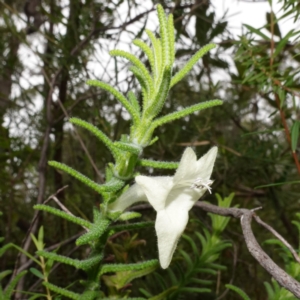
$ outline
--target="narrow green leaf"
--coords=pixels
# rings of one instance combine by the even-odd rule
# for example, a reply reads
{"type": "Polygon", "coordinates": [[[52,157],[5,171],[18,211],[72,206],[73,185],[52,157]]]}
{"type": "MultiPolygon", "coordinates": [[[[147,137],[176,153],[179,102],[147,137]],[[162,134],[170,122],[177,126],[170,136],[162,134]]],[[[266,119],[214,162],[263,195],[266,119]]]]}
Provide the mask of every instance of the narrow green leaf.
{"type": "Polygon", "coordinates": [[[70,291],[64,288],[59,287],[52,284],[48,282],[43,282],[43,285],[47,287],[50,290],[56,293],[74,300],[80,300],[81,295],[70,291]]]}
{"type": "Polygon", "coordinates": [[[103,259],[103,255],[101,254],[92,256],[88,258],[83,260],[73,259],[69,257],[65,256],[59,255],[53,252],[41,251],[37,251],[37,254],[48,259],[72,266],[78,269],[87,270],[99,263],[103,259]]]}
{"type": "Polygon", "coordinates": [[[161,4],[158,4],[157,6],[157,10],[160,27],[160,35],[162,46],[162,63],[163,67],[167,66],[170,67],[170,53],[168,36],[167,23],[166,16],[163,8],[161,4]]]}
{"type": "Polygon", "coordinates": [[[268,297],[270,299],[274,299],[275,295],[275,294],[271,285],[269,282],[264,282],[265,287],[267,291],[268,297]]]}
{"type": "Polygon", "coordinates": [[[123,212],[118,218],[118,220],[126,221],[131,220],[136,218],[140,218],[142,215],[141,213],[135,212],[123,212]]]}
{"type": "Polygon", "coordinates": [[[197,104],[186,108],[180,111],[169,114],[158,119],[153,122],[152,127],[155,128],[169,122],[173,121],[177,119],[182,118],[197,111],[199,111],[216,106],[224,104],[223,103],[223,101],[219,100],[210,100],[212,101],[208,101],[197,104]]]}
{"type": "Polygon", "coordinates": [[[137,278],[139,278],[151,273],[159,266],[156,264],[140,270],[134,270],[118,272],[114,275],[110,276],[102,276],[102,278],[105,282],[105,279],[112,280],[115,284],[116,289],[118,290],[128,284],[133,280],[137,278]]]}
{"type": "Polygon", "coordinates": [[[262,38],[267,41],[270,41],[270,38],[264,34],[262,33],[260,29],[257,29],[249,25],[245,24],[243,24],[249,31],[256,34],[262,38]]]}
{"type": "Polygon", "coordinates": [[[171,14],[169,14],[167,22],[167,27],[168,37],[169,47],[170,65],[171,66],[173,65],[175,58],[175,41],[174,24],[173,15],[171,14]]]}
{"type": "Polygon", "coordinates": [[[139,288],[139,292],[148,298],[145,299],[147,299],[151,298],[152,294],[149,293],[149,292],[142,288],[139,288]]]}
{"type": "Polygon", "coordinates": [[[146,30],[146,32],[149,37],[151,41],[154,53],[154,69],[153,73],[154,79],[156,85],[160,74],[163,67],[162,62],[162,55],[161,44],[160,40],[158,40],[152,32],[148,30],[146,30]]]}
{"type": "Polygon", "coordinates": [[[38,270],[35,268],[30,268],[30,270],[29,268],[30,272],[39,278],[43,280],[45,279],[43,274],[38,270]]]}
{"type": "Polygon", "coordinates": [[[148,146],[150,146],[154,144],[155,142],[159,140],[159,138],[157,136],[153,138],[150,142],[148,146]]]}
{"type": "Polygon", "coordinates": [[[127,97],[128,95],[128,98],[130,102],[139,114],[140,114],[141,108],[139,103],[135,95],[132,91],[129,91],[127,97]]]}
{"type": "Polygon", "coordinates": [[[70,215],[63,211],[43,204],[36,204],[38,205],[34,205],[34,209],[42,210],[50,213],[63,218],[74,223],[87,228],[91,228],[93,224],[88,221],[78,217],[70,215]]]}
{"type": "Polygon", "coordinates": [[[91,180],[87,177],[79,172],[68,166],[62,163],[54,161],[50,161],[47,163],[51,166],[63,171],[77,179],[86,185],[90,187],[96,191],[101,194],[103,191],[103,189],[100,184],[97,183],[91,180]]]}
{"type": "Polygon", "coordinates": [[[41,226],[38,232],[38,241],[41,243],[43,243],[44,239],[44,230],[43,226],[41,226]]]}
{"type": "Polygon", "coordinates": [[[130,143],[119,142],[115,142],[114,145],[114,146],[120,150],[128,152],[139,156],[141,153],[143,149],[138,145],[130,143]]]}
{"type": "Polygon", "coordinates": [[[208,280],[195,278],[191,278],[191,282],[196,283],[198,285],[212,285],[214,282],[212,280],[208,280]]]}
{"type": "Polygon", "coordinates": [[[112,141],[99,129],[95,126],[85,121],[75,117],[73,117],[69,119],[70,124],[71,123],[74,124],[86,129],[90,132],[106,145],[114,155],[115,152],[115,149],[112,141]]]}
{"type": "Polygon", "coordinates": [[[155,97],[151,104],[145,111],[145,115],[152,118],[158,115],[162,108],[166,100],[169,91],[171,78],[171,69],[167,67],[164,71],[162,79],[159,88],[156,93],[155,97]]]}
{"type": "Polygon", "coordinates": [[[141,40],[135,40],[134,39],[133,44],[139,47],[146,55],[149,61],[151,68],[152,72],[155,72],[155,67],[154,56],[152,51],[150,47],[145,43],[141,40]]]}
{"type": "Polygon", "coordinates": [[[143,77],[147,83],[147,86],[149,86],[149,93],[152,94],[154,90],[153,86],[153,82],[150,74],[149,73],[149,72],[143,63],[134,55],[122,50],[112,50],[111,52],[110,50],[110,55],[115,56],[119,56],[127,59],[139,69],[143,76],[143,77]]]}
{"type": "Polygon", "coordinates": [[[122,231],[127,230],[134,230],[147,228],[152,227],[154,227],[154,222],[150,221],[146,222],[141,222],[130,224],[124,224],[116,225],[109,227],[110,230],[109,235],[116,234],[114,233],[122,231]]]}
{"type": "Polygon", "coordinates": [[[18,273],[12,280],[7,287],[4,293],[4,298],[5,300],[12,299],[11,297],[14,291],[15,286],[16,286],[19,281],[27,272],[28,271],[23,271],[19,273],[18,273]]]}
{"type": "Polygon", "coordinates": [[[289,40],[295,33],[294,34],[294,29],[293,29],[289,31],[284,38],[280,39],[279,43],[277,45],[274,53],[273,54],[274,59],[278,54],[282,53],[282,49],[285,47],[289,40]]]}
{"type": "Polygon", "coordinates": [[[172,162],[156,161],[145,159],[141,159],[138,161],[138,165],[145,167],[150,167],[160,169],[177,169],[179,165],[179,162],[172,162]]]}
{"type": "Polygon", "coordinates": [[[41,264],[39,260],[37,259],[32,255],[31,254],[20,247],[12,243],[9,243],[0,248],[0,258],[8,249],[13,248],[17,249],[18,251],[22,253],[26,256],[32,260],[37,264],[41,266],[41,264]]]}
{"type": "Polygon", "coordinates": [[[116,98],[126,109],[131,116],[134,123],[137,124],[139,123],[139,116],[134,108],[131,104],[126,98],[123,94],[118,91],[111,86],[103,82],[102,82],[95,80],[88,80],[86,83],[91,86],[95,86],[103,89],[109,92],[116,97],[116,98]]]}
{"type": "Polygon", "coordinates": [[[226,288],[234,291],[238,294],[245,300],[250,300],[250,299],[246,293],[242,290],[239,288],[235,286],[230,284],[226,284],[225,286],[226,288]]]}
{"type": "Polygon", "coordinates": [[[212,269],[206,268],[196,268],[195,271],[200,273],[204,273],[213,275],[217,275],[218,272],[212,269]]]}
{"type": "Polygon", "coordinates": [[[10,270],[7,270],[0,272],[0,281],[1,281],[7,276],[11,274],[13,272],[10,270]]]}
{"type": "Polygon", "coordinates": [[[189,254],[188,254],[183,250],[180,249],[179,251],[187,265],[188,269],[191,270],[193,269],[194,262],[192,260],[189,254]]]}
{"type": "Polygon", "coordinates": [[[291,147],[293,152],[295,152],[296,151],[299,137],[300,125],[300,121],[295,121],[293,125],[292,124],[291,133],[291,147]]]}
{"type": "Polygon", "coordinates": [[[198,288],[188,287],[184,287],[180,289],[180,291],[190,293],[210,293],[211,291],[211,289],[207,288],[198,288]]]}
{"type": "Polygon", "coordinates": [[[270,184],[257,186],[253,188],[256,189],[263,188],[273,186],[277,186],[289,184],[299,184],[300,182],[300,181],[290,181],[286,182],[272,183],[270,184]]]}
{"type": "Polygon", "coordinates": [[[175,291],[178,290],[179,287],[177,286],[171,286],[173,287],[169,288],[161,293],[155,296],[148,299],[149,300],[164,300],[168,298],[167,296],[171,294],[175,291]]]}
{"type": "Polygon", "coordinates": [[[145,95],[144,96],[148,99],[150,98],[151,94],[151,88],[148,83],[145,77],[141,71],[140,70],[140,69],[135,66],[131,66],[129,69],[134,75],[137,79],[142,89],[143,90],[145,91],[145,95]]]}
{"type": "Polygon", "coordinates": [[[199,251],[198,247],[195,243],[193,239],[187,235],[183,234],[182,236],[190,245],[193,251],[194,255],[199,255],[199,251]]]}
{"type": "Polygon", "coordinates": [[[30,235],[33,242],[34,242],[35,246],[38,250],[42,250],[40,249],[39,248],[39,242],[33,234],[31,233],[30,235]]]}
{"type": "Polygon", "coordinates": [[[154,267],[159,265],[158,262],[158,260],[154,259],[156,260],[151,260],[139,263],[131,264],[111,264],[103,265],[100,272],[100,275],[107,273],[114,272],[131,271],[135,270],[136,271],[146,269],[150,267],[154,267]]]}
{"type": "Polygon", "coordinates": [[[169,87],[172,87],[186,76],[187,74],[199,60],[200,58],[204,56],[207,52],[216,47],[216,45],[214,44],[207,44],[195,53],[192,57],[187,63],[179,72],[174,75],[171,81],[171,86],[169,87]]]}
{"type": "Polygon", "coordinates": [[[76,240],[76,245],[82,245],[87,244],[101,237],[106,231],[111,222],[110,221],[106,219],[103,219],[93,225],[89,232],[83,235],[76,240]]]}
{"type": "Polygon", "coordinates": [[[62,163],[54,161],[49,161],[48,164],[58,169],[63,171],[77,179],[86,185],[90,187],[96,191],[101,194],[103,192],[113,192],[119,190],[125,184],[122,180],[115,178],[106,183],[101,185],[93,181],[84,175],[68,166],[62,163]]]}

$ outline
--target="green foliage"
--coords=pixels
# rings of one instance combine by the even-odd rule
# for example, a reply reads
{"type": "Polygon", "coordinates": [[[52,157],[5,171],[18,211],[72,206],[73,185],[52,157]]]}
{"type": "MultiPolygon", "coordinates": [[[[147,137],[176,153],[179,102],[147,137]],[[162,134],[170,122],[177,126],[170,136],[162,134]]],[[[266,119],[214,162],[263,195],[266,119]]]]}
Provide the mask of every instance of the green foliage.
{"type": "MultiPolygon", "coordinates": [[[[4,292],[0,286],[0,295],[1,299],[6,300],[10,300],[13,294],[15,288],[20,279],[27,273],[27,271],[23,271],[19,273],[12,279],[12,280],[7,287],[5,291],[4,292]]],[[[1,275],[2,279],[4,276],[3,276],[5,273],[5,276],[10,274],[6,271],[4,274],[2,271],[1,275]]]]}
{"type": "Polygon", "coordinates": [[[140,166],[156,168],[157,169],[177,169],[179,164],[178,162],[168,162],[154,161],[146,159],[142,159],[138,161],[138,163],[140,166]]]}
{"type": "MultiPolygon", "coordinates": [[[[295,260],[290,251],[282,242],[276,239],[269,239],[264,243],[271,246],[277,247],[281,257],[283,259],[285,267],[284,269],[294,278],[299,281],[300,277],[300,268],[299,263],[295,260]]],[[[293,294],[280,286],[276,281],[272,279],[271,283],[267,282],[264,282],[265,287],[268,295],[268,299],[281,300],[285,299],[292,300],[297,299],[293,294]]],[[[297,220],[291,221],[297,228],[299,235],[300,233],[300,222],[297,220]]],[[[296,215],[299,220],[300,214],[298,212],[296,215]]],[[[299,248],[298,250],[297,252],[299,252],[299,248]]]]}
{"type": "Polygon", "coordinates": [[[222,101],[220,100],[212,100],[206,102],[197,104],[186,108],[180,111],[172,113],[168,115],[162,117],[154,121],[153,125],[152,126],[153,129],[164,124],[172,121],[176,119],[182,118],[194,112],[216,106],[221,105],[222,105],[222,101]]]}
{"type": "Polygon", "coordinates": [[[116,155],[116,150],[113,143],[103,132],[93,125],[83,120],[73,117],[69,119],[70,124],[71,123],[77,125],[86,129],[94,135],[101,141],[106,145],[113,155],[116,155]]]}
{"type": "Polygon", "coordinates": [[[139,120],[139,116],[131,103],[119,92],[115,89],[109,85],[103,82],[95,81],[97,80],[88,80],[86,83],[91,86],[95,86],[105,90],[109,92],[117,98],[120,102],[127,110],[130,114],[134,123],[138,124],[139,120]]]}
{"type": "Polygon", "coordinates": [[[226,287],[227,288],[234,291],[239,295],[240,295],[242,299],[246,300],[250,300],[250,299],[244,291],[239,288],[235,286],[230,284],[227,284],[225,285],[226,287]]]}
{"type": "Polygon", "coordinates": [[[216,45],[214,44],[209,44],[198,50],[194,55],[181,70],[174,75],[171,82],[171,87],[172,87],[184,78],[187,74],[199,60],[199,59],[203,57],[207,52],[216,47],[216,45]]]}
{"type": "Polygon", "coordinates": [[[158,260],[155,259],[155,260],[146,261],[141,263],[127,264],[113,264],[103,265],[102,267],[99,275],[100,275],[112,272],[117,272],[134,271],[138,271],[150,269],[153,270],[157,268],[159,264],[158,265],[158,260]]]}
{"type": "Polygon", "coordinates": [[[291,133],[291,143],[292,151],[295,152],[297,148],[299,136],[300,126],[300,121],[295,121],[292,126],[291,133]]]}
{"type": "MultiPolygon", "coordinates": [[[[209,213],[210,219],[211,217],[213,231],[218,234],[224,231],[230,220],[230,218],[229,217],[225,217],[209,213]]],[[[231,193],[227,198],[226,196],[223,200],[222,197],[218,194],[216,194],[216,197],[218,202],[218,206],[221,207],[227,208],[231,206],[231,203],[234,197],[234,193],[231,193]]]]}
{"type": "Polygon", "coordinates": [[[75,216],[69,214],[65,212],[55,208],[51,207],[47,205],[42,204],[38,204],[34,206],[34,209],[36,209],[48,212],[52,214],[63,218],[69,221],[79,225],[86,228],[90,229],[92,225],[91,223],[85,220],[75,216]]]}
{"type": "Polygon", "coordinates": [[[78,269],[87,270],[99,263],[100,263],[103,258],[102,254],[91,256],[85,260],[71,259],[71,258],[56,254],[57,253],[42,251],[37,251],[38,255],[53,261],[55,261],[69,265],[74,267],[78,269]]]}
{"type": "Polygon", "coordinates": [[[108,192],[115,192],[122,188],[124,184],[122,181],[116,178],[112,178],[110,181],[105,184],[101,185],[91,180],[87,177],[86,176],[62,163],[57,162],[53,161],[49,161],[48,163],[49,165],[65,172],[77,179],[86,185],[90,187],[100,194],[108,192]]]}

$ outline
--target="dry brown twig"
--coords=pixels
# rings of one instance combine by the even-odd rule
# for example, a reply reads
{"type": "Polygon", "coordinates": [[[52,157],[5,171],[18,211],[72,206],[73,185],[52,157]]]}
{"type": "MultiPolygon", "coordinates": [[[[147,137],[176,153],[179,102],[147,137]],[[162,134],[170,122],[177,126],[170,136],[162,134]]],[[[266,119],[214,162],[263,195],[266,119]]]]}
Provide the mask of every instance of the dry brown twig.
{"type": "MultiPolygon", "coordinates": [[[[227,208],[221,207],[204,202],[198,201],[195,206],[207,212],[223,216],[236,218],[240,219],[244,238],[248,249],[250,253],[265,270],[283,287],[288,290],[298,298],[300,299],[300,283],[288,274],[275,263],[263,250],[256,240],[251,228],[252,217],[262,226],[271,232],[277,238],[289,249],[296,261],[300,263],[300,259],[297,253],[287,241],[274,229],[263,221],[254,212],[262,208],[260,207],[251,210],[240,208],[227,208]]],[[[151,209],[151,205],[138,205],[130,208],[131,212],[133,210],[137,211],[151,209]]]]}
{"type": "Polygon", "coordinates": [[[282,242],[286,245],[293,255],[297,262],[299,262],[299,258],[296,252],[286,240],[270,226],[262,221],[255,213],[255,211],[262,208],[251,209],[253,210],[238,208],[226,208],[220,207],[204,202],[199,201],[194,205],[207,212],[213,213],[218,215],[232,217],[240,219],[242,229],[244,238],[248,249],[250,253],[265,270],[283,287],[290,291],[294,295],[298,298],[300,298],[300,283],[288,274],[275,263],[267,254],[261,247],[258,243],[255,237],[251,228],[251,222],[253,218],[261,225],[267,229],[272,233],[282,242]]]}

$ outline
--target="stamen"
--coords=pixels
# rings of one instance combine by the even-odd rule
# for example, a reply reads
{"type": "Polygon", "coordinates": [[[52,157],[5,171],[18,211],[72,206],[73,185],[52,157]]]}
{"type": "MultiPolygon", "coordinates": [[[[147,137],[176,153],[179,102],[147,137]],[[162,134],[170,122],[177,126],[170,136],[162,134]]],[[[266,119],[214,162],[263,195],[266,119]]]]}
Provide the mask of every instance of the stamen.
{"type": "Polygon", "coordinates": [[[212,188],[210,186],[213,182],[213,181],[209,179],[209,180],[204,181],[203,179],[199,178],[198,177],[190,187],[191,188],[196,188],[201,189],[206,188],[209,192],[211,195],[212,191],[211,193],[212,188]]]}

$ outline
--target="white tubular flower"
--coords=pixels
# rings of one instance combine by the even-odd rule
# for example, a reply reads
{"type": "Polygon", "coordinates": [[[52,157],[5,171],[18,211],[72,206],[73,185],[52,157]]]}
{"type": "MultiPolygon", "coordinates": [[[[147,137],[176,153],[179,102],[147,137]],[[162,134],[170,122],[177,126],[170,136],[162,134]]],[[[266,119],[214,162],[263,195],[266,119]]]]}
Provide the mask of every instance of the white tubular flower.
{"type": "Polygon", "coordinates": [[[166,269],[170,263],[179,239],[187,224],[188,220],[188,213],[194,204],[207,190],[211,193],[211,185],[213,181],[210,178],[216,157],[217,153],[217,147],[214,147],[198,160],[193,150],[190,147],[185,150],[177,170],[174,177],[159,177],[137,176],[135,179],[137,184],[134,185],[118,199],[112,205],[112,210],[122,210],[128,207],[135,202],[148,200],[157,213],[155,227],[158,239],[159,260],[162,268],[166,269]]]}

